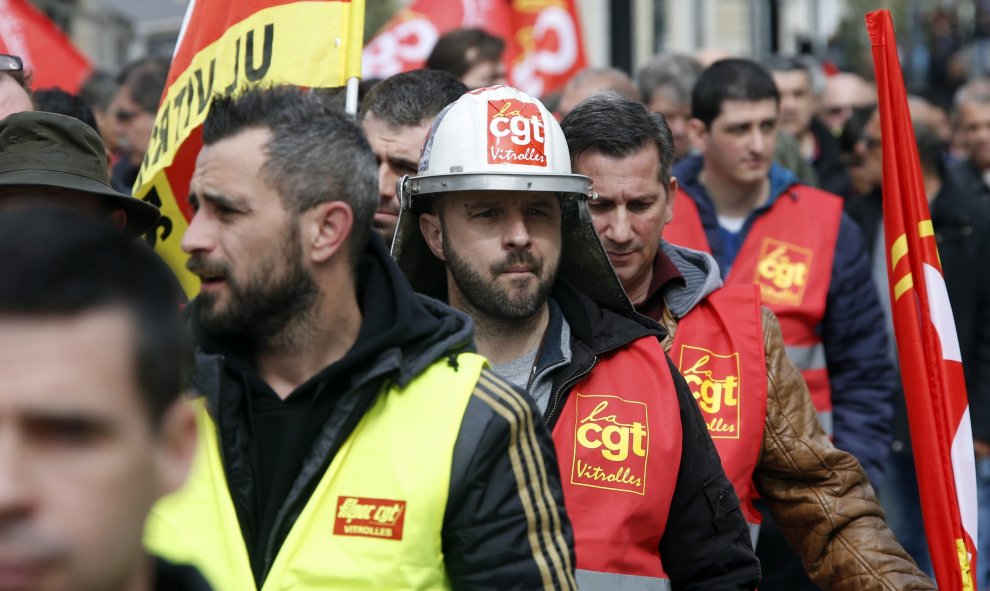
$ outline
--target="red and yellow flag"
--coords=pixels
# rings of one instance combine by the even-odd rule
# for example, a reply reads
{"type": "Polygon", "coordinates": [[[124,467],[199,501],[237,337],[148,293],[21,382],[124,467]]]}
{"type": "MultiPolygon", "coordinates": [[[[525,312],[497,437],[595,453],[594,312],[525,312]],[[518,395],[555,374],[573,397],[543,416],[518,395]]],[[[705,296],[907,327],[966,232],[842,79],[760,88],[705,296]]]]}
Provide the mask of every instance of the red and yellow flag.
{"type": "Polygon", "coordinates": [[[872,45],[883,146],[883,216],[892,310],[927,539],[939,589],[948,590],[976,590],[974,567],[976,562],[977,516],[975,465],[969,409],[957,336],[941,268],[900,66],[890,13],[884,9],[865,15],[872,45]]]}
{"type": "Polygon", "coordinates": [[[343,86],[348,78],[359,78],[363,32],[364,0],[191,0],[187,9],[149,146],[134,188],[134,195],[160,207],[163,217],[148,235],[149,242],[173,268],[190,298],[199,291],[199,279],[185,269],[186,255],[181,251],[180,243],[192,213],[187,202],[189,182],[202,143],[201,127],[214,97],[264,85],[289,84],[315,88],[343,86]]]}

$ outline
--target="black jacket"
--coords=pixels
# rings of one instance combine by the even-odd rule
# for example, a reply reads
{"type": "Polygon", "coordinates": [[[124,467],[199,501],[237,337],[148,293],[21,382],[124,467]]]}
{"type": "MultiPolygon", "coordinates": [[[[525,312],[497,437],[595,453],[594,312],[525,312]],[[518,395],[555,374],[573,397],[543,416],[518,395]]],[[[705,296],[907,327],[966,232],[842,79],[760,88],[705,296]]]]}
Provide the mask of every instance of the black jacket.
{"type": "MultiPolygon", "coordinates": [[[[930,207],[946,288],[955,323],[966,379],[974,439],[990,442],[990,215],[977,193],[972,192],[973,178],[953,176],[949,175],[930,207]]],[[[869,195],[847,202],[847,212],[860,225],[871,254],[882,227],[882,196],[878,190],[869,195]]],[[[895,424],[896,439],[907,443],[909,436],[902,390],[898,398],[898,409],[895,424]]]]}
{"type": "Polygon", "coordinates": [[[196,568],[186,565],[175,564],[158,557],[153,557],[154,565],[152,587],[152,591],[212,591],[210,586],[196,568]]]}
{"type": "Polygon", "coordinates": [[[812,118],[810,125],[810,130],[815,139],[817,147],[817,153],[812,163],[818,177],[818,186],[824,190],[839,196],[848,197],[851,192],[851,181],[845,164],[842,160],[842,150],[838,139],[816,118],[812,118]]]}
{"type": "Polygon", "coordinates": [[[966,201],[972,203],[979,209],[986,212],[990,209],[990,188],[984,180],[982,174],[974,163],[970,160],[965,160],[951,165],[946,175],[947,180],[953,187],[952,192],[956,193],[966,201]]]}
{"type": "MultiPolygon", "coordinates": [[[[740,509],[740,502],[731,483],[723,471],[719,457],[693,396],[676,367],[668,357],[667,364],[675,382],[683,434],[681,462],[665,531],[658,551],[673,588],[680,590],[722,590],[755,589],[760,577],[759,563],[751,546],[749,530],[740,509]]],[[[543,418],[552,429],[574,385],[592,371],[600,356],[624,347],[643,337],[665,338],[667,331],[651,320],[634,313],[622,313],[605,309],[561,280],[551,295],[570,327],[571,363],[554,374],[552,395],[543,418]]]]}
{"type": "MultiPolygon", "coordinates": [[[[387,253],[381,240],[374,236],[357,269],[358,299],[364,316],[358,339],[344,358],[320,372],[285,399],[307,394],[315,401],[303,427],[313,433],[282,485],[277,514],[266,526],[257,502],[265,484],[259,482],[255,431],[262,427],[251,422],[252,406],[267,393],[247,354],[235,343],[210,334],[191,320],[198,342],[194,380],[216,422],[224,470],[255,573],[256,584],[260,589],[281,545],[325,470],[367,409],[388,383],[404,386],[434,362],[445,359],[456,367],[455,355],[470,347],[474,328],[466,316],[434,300],[415,294],[387,253]]],[[[552,440],[547,429],[532,418],[536,412],[529,398],[508,386],[485,369],[462,419],[452,458],[450,488],[442,533],[445,564],[454,589],[543,589],[537,561],[552,553],[573,558],[573,540],[565,512],[552,440]],[[513,457],[522,457],[522,479],[515,478],[513,457]]],[[[574,589],[573,572],[555,568],[549,558],[553,588],[574,589]]],[[[290,463],[292,450],[274,450],[290,463]]],[[[195,319],[196,301],[190,305],[190,318],[195,319]]]]}

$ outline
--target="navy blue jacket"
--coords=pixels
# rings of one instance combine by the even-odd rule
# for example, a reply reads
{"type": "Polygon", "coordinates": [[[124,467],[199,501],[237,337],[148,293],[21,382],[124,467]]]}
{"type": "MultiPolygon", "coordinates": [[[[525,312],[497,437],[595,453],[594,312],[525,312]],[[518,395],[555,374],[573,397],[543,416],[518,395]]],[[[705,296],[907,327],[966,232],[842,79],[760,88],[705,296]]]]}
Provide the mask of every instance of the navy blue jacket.
{"type": "MultiPolygon", "coordinates": [[[[879,487],[883,474],[883,463],[892,437],[893,400],[896,377],[894,366],[887,357],[888,337],[876,289],[871,277],[869,260],[859,227],[844,213],[839,228],[824,318],[818,328],[824,344],[832,394],[835,446],[853,454],[865,468],[874,487],[879,487]]],[[[781,199],[798,199],[792,189],[797,183],[797,178],[787,169],[774,164],[770,171],[771,195],[768,202],[752,211],[737,235],[719,227],[714,204],[699,179],[703,163],[702,157],[696,156],[678,162],[673,171],[681,188],[695,201],[713,254],[718,262],[723,278],[727,275],[754,221],[781,199]]]]}

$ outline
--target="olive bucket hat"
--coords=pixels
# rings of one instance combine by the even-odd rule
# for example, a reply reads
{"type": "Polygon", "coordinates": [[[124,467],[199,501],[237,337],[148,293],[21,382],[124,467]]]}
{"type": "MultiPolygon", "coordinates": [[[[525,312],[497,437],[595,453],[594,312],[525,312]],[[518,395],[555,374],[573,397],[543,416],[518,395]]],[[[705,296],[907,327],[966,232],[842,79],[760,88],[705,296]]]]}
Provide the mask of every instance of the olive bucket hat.
{"type": "Polygon", "coordinates": [[[100,137],[92,128],[77,119],[63,115],[43,112],[19,112],[0,119],[0,187],[23,186],[57,188],[95,196],[107,207],[124,211],[127,217],[124,233],[129,236],[138,236],[150,230],[161,216],[158,208],[142,200],[117,192],[111,187],[107,172],[106,150],[100,137]]]}

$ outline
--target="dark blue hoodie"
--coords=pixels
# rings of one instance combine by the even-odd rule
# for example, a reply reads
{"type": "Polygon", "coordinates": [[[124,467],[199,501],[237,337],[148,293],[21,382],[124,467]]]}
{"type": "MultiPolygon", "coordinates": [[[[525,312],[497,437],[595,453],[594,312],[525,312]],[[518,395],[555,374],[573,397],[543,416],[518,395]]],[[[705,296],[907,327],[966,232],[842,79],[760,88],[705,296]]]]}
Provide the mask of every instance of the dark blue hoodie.
{"type": "MultiPolygon", "coordinates": [[[[893,401],[896,374],[887,354],[889,341],[875,285],[871,278],[869,260],[859,228],[843,213],[839,228],[824,317],[817,329],[823,340],[832,392],[835,446],[853,454],[865,468],[874,487],[879,487],[883,474],[883,462],[892,439],[893,401]]],[[[679,185],[695,202],[713,254],[718,262],[723,278],[727,275],[755,220],[781,199],[800,199],[793,189],[798,183],[796,176],[786,168],[773,164],[769,172],[771,195],[767,202],[751,212],[739,232],[733,233],[719,225],[714,203],[699,180],[704,158],[695,155],[680,162],[672,169],[679,185]]]]}

